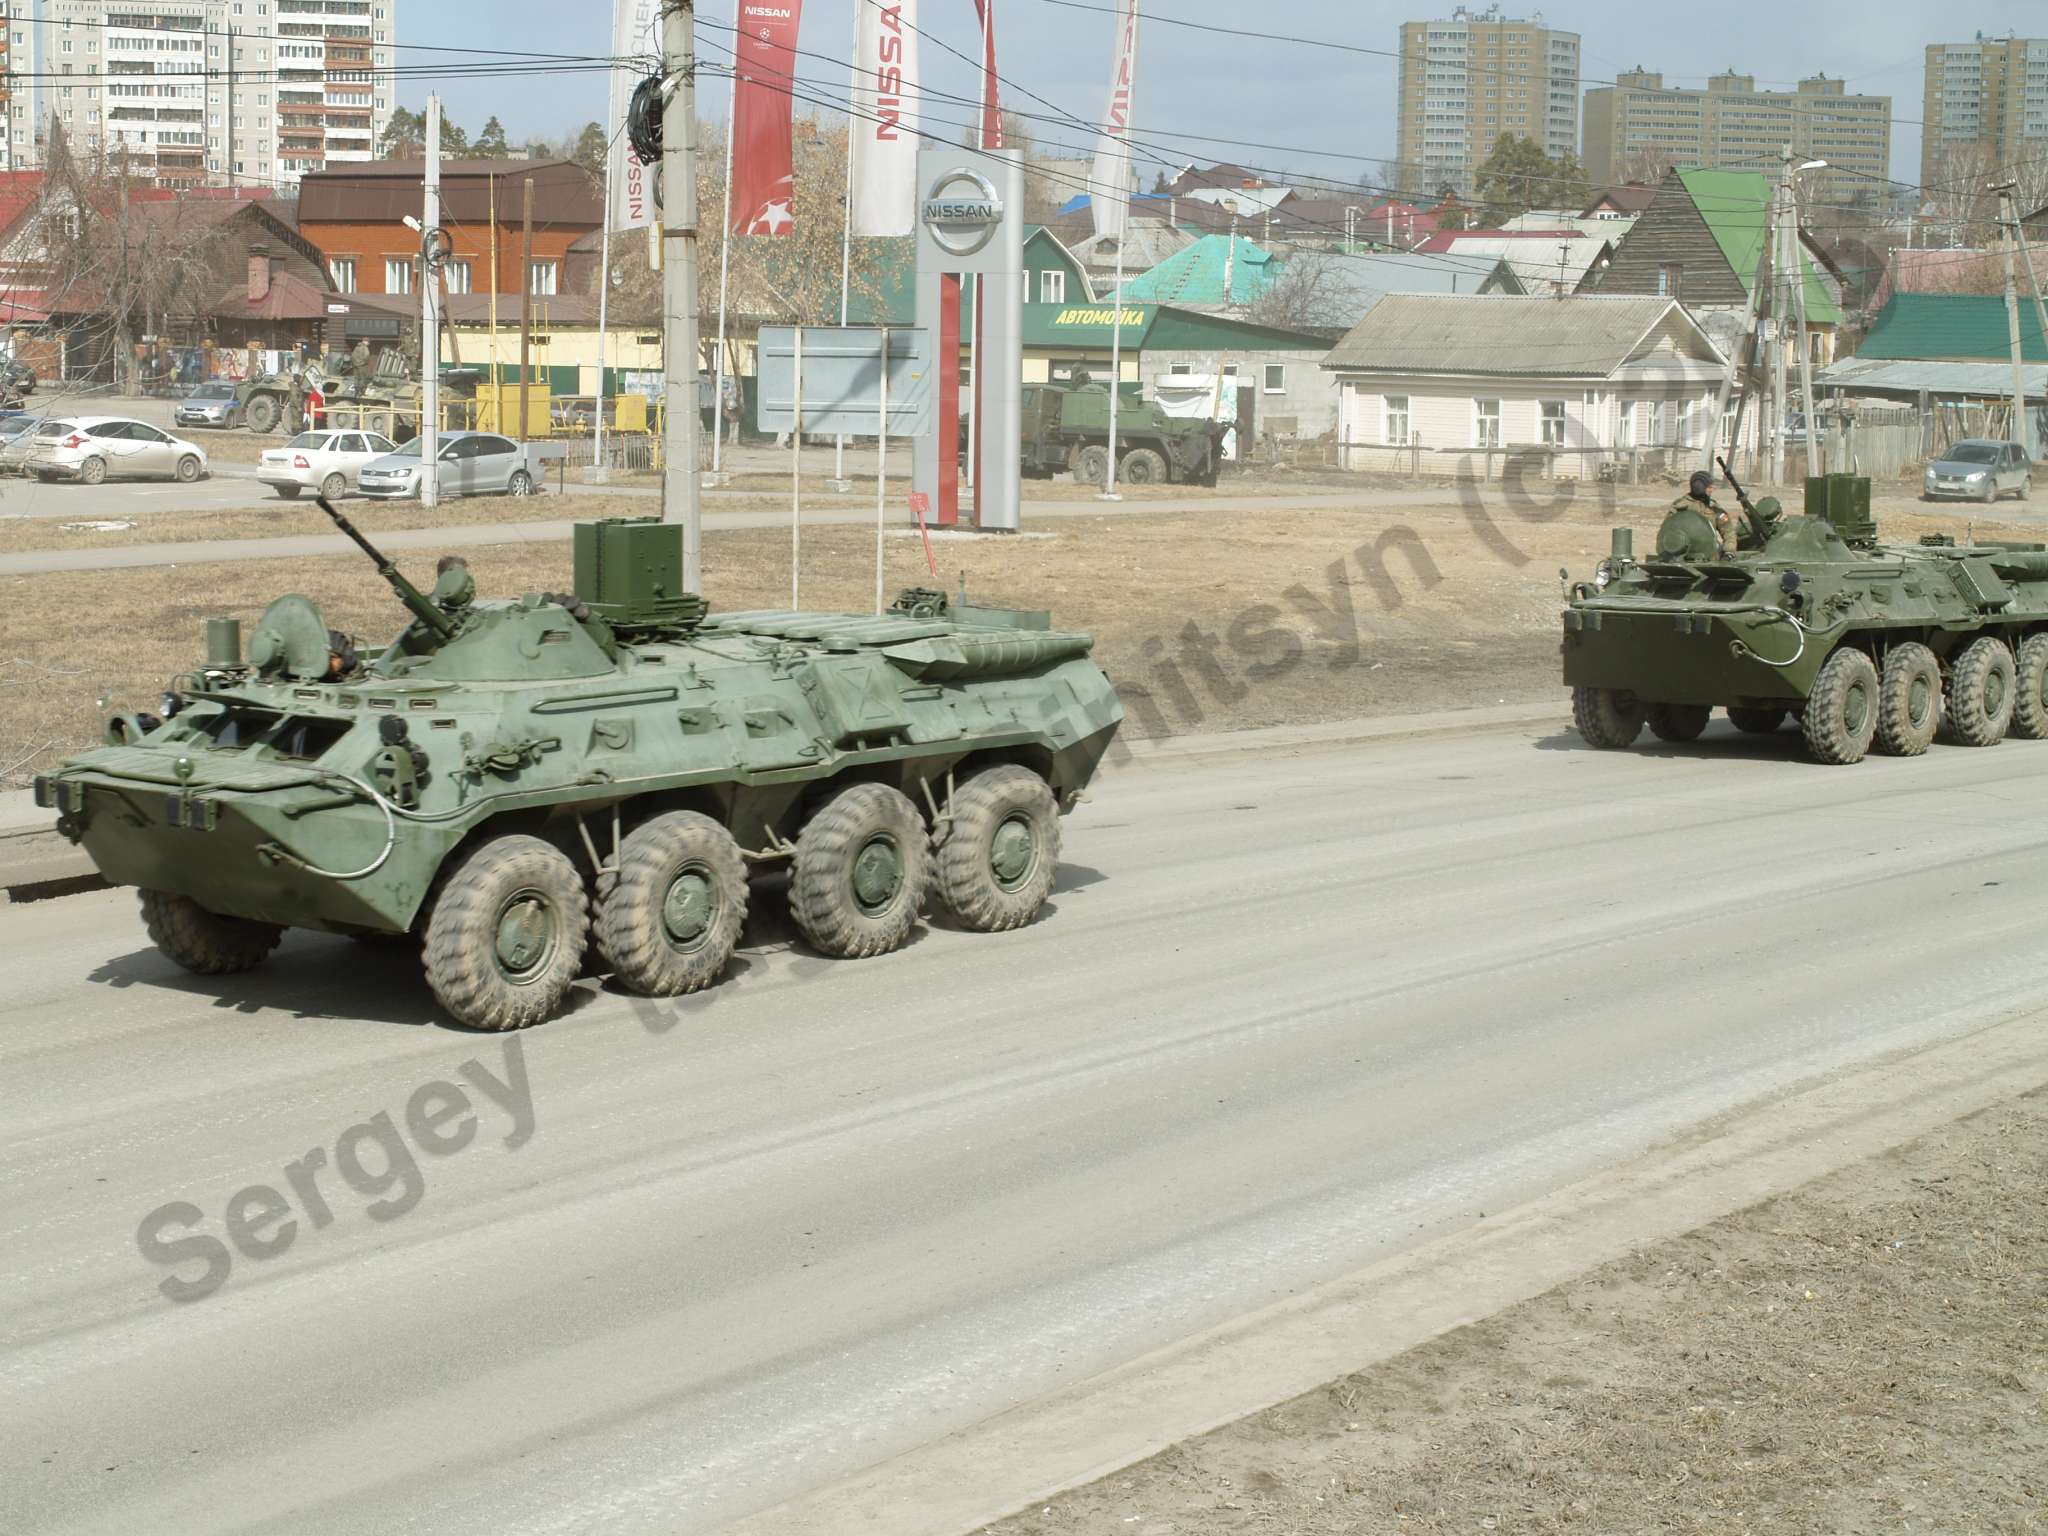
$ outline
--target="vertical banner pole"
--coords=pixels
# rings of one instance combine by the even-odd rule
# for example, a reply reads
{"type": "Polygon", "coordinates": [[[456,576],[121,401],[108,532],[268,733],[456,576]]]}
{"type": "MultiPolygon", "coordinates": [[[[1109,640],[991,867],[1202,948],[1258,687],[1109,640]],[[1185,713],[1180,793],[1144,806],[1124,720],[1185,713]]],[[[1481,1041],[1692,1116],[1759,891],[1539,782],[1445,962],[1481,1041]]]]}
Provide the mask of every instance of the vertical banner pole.
{"type": "Polygon", "coordinates": [[[875,611],[878,615],[883,612],[887,463],[889,424],[888,413],[890,370],[890,330],[885,324],[880,330],[880,369],[878,423],[878,455],[876,519],[875,582],[875,611]]]}
{"type": "MultiPolygon", "coordinates": [[[[711,470],[714,484],[720,483],[724,426],[723,415],[723,388],[726,367],[730,254],[732,238],[732,212],[734,147],[736,143],[738,62],[736,55],[732,79],[727,135],[727,150],[725,162],[724,222],[721,228],[721,260],[717,351],[715,364],[714,407],[714,429],[711,470]]],[[[691,401],[691,409],[696,410],[696,401],[691,401]]],[[[735,25],[738,20],[736,0],[735,25]]]]}
{"type": "Polygon", "coordinates": [[[438,505],[438,430],[440,342],[438,299],[439,269],[431,258],[437,252],[441,218],[441,184],[439,142],[442,108],[437,94],[429,94],[427,110],[423,210],[424,224],[422,258],[419,268],[422,299],[422,416],[420,427],[422,507],[438,505]]]}
{"type": "Polygon", "coordinates": [[[791,437],[792,463],[792,537],[791,569],[791,605],[793,612],[800,608],[800,501],[803,407],[803,328],[799,326],[794,329],[793,356],[793,417],[791,437]]]}
{"type": "MultiPolygon", "coordinates": [[[[839,322],[842,332],[849,324],[850,306],[850,263],[853,181],[853,152],[858,116],[850,113],[847,128],[848,140],[846,160],[846,190],[842,239],[841,299],[839,322]]],[[[837,435],[835,449],[834,490],[847,489],[845,460],[846,436],[843,432],[837,435]]],[[[858,85],[856,64],[852,68],[856,76],[849,88],[849,101],[853,100],[858,85]]]]}

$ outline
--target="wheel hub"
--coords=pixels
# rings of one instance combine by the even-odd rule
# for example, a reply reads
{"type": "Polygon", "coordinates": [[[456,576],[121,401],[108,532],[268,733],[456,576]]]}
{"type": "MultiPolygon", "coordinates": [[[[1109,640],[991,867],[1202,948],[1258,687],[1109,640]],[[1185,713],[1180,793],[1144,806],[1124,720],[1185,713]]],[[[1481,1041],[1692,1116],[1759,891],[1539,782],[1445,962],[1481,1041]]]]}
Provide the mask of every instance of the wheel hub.
{"type": "Polygon", "coordinates": [[[553,909],[538,892],[526,891],[518,894],[502,910],[496,933],[495,955],[499,968],[507,977],[516,981],[529,978],[544,967],[554,948],[556,926],[553,909]]]}
{"type": "Polygon", "coordinates": [[[664,900],[662,912],[664,927],[670,939],[677,944],[687,946],[701,940],[711,926],[716,902],[715,886],[703,871],[693,868],[682,872],[671,884],[664,900]]]}
{"type": "Polygon", "coordinates": [[[853,891],[858,902],[866,910],[872,912],[886,907],[894,897],[902,882],[902,864],[900,855],[892,840],[885,836],[878,836],[867,843],[855,858],[852,875],[853,891]]]}
{"type": "Polygon", "coordinates": [[[990,863],[997,882],[1006,889],[1012,889],[1027,877],[1035,864],[1037,845],[1036,835],[1028,819],[1020,815],[1007,819],[997,828],[991,844],[990,863]]]}
{"type": "Polygon", "coordinates": [[[1989,669],[1987,673],[1983,692],[1984,704],[1984,713],[1989,717],[1995,718],[2004,705],[2005,681],[2003,675],[1995,669],[1989,669]]]}

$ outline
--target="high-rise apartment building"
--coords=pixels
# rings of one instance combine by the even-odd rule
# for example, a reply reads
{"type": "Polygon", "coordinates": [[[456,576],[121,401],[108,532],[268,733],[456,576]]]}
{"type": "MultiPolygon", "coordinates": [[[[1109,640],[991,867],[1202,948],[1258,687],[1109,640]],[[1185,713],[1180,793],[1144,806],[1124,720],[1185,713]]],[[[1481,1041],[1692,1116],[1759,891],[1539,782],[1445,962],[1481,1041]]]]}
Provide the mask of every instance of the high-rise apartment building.
{"type": "Polygon", "coordinates": [[[43,166],[53,133],[61,133],[76,154],[125,156],[132,173],[170,185],[199,183],[290,186],[307,171],[369,159],[391,113],[395,0],[6,0],[7,34],[16,86],[5,106],[7,167],[43,166]]]}
{"type": "Polygon", "coordinates": [[[1820,74],[1800,81],[1794,91],[1757,90],[1753,76],[1727,72],[1709,78],[1704,88],[1665,87],[1661,73],[1637,69],[1621,73],[1613,84],[1586,91],[1583,165],[1594,183],[1655,182],[1670,168],[1773,169],[1787,144],[1799,160],[1826,159],[1828,168],[1805,174],[1804,184],[1824,202],[1881,193],[1889,170],[1891,98],[1848,94],[1843,82],[1820,74]]]}
{"type": "Polygon", "coordinates": [[[1936,182],[1955,149],[1976,150],[1983,165],[1970,165],[1968,175],[1988,166],[2048,158],[2048,39],[1987,38],[1980,32],[1971,43],[1929,44],[1925,51],[1922,148],[1922,181],[1936,182]]]}
{"type": "Polygon", "coordinates": [[[1528,137],[1553,158],[1578,153],[1580,86],[1580,37],[1575,33],[1550,29],[1541,18],[1512,20],[1495,4],[1482,12],[1459,6],[1449,19],[1402,24],[1397,144],[1404,190],[1431,191],[1443,184],[1469,196],[1474,173],[1503,133],[1528,137]]]}

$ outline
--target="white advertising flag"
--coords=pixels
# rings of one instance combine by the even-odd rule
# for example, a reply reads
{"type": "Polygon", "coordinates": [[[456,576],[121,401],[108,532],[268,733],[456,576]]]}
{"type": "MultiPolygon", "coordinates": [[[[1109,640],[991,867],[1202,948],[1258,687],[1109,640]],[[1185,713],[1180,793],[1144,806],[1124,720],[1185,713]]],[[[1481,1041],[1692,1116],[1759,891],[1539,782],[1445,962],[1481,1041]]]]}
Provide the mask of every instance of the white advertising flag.
{"type": "Polygon", "coordinates": [[[916,164],[919,146],[918,41],[916,0],[857,0],[851,122],[850,230],[856,236],[902,236],[913,232],[917,201],[916,164]]]}
{"type": "MultiPolygon", "coordinates": [[[[610,128],[612,137],[608,150],[607,179],[610,191],[609,223],[612,229],[638,228],[652,223],[655,213],[653,190],[656,167],[641,164],[628,145],[624,128],[630,97],[646,72],[615,63],[610,73],[610,128]]],[[[660,57],[659,0],[616,0],[611,55],[616,60],[642,58],[656,60],[660,57]]]]}
{"type": "Polygon", "coordinates": [[[1139,28],[1139,0],[1118,0],[1117,38],[1110,91],[1101,139],[1090,178],[1091,210],[1095,232],[1122,240],[1132,185],[1132,161],[1130,141],[1139,28]]]}

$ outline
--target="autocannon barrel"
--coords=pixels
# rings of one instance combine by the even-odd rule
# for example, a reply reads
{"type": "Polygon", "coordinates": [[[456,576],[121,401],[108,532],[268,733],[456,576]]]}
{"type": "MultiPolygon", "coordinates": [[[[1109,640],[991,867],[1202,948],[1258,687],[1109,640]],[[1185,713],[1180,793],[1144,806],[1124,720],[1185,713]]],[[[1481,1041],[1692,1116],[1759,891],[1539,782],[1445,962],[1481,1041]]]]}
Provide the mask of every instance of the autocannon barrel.
{"type": "Polygon", "coordinates": [[[376,566],[379,574],[390,584],[402,603],[438,637],[445,640],[454,634],[454,624],[405,578],[399,570],[323,495],[316,498],[318,504],[341,531],[357,544],[376,566]]]}

